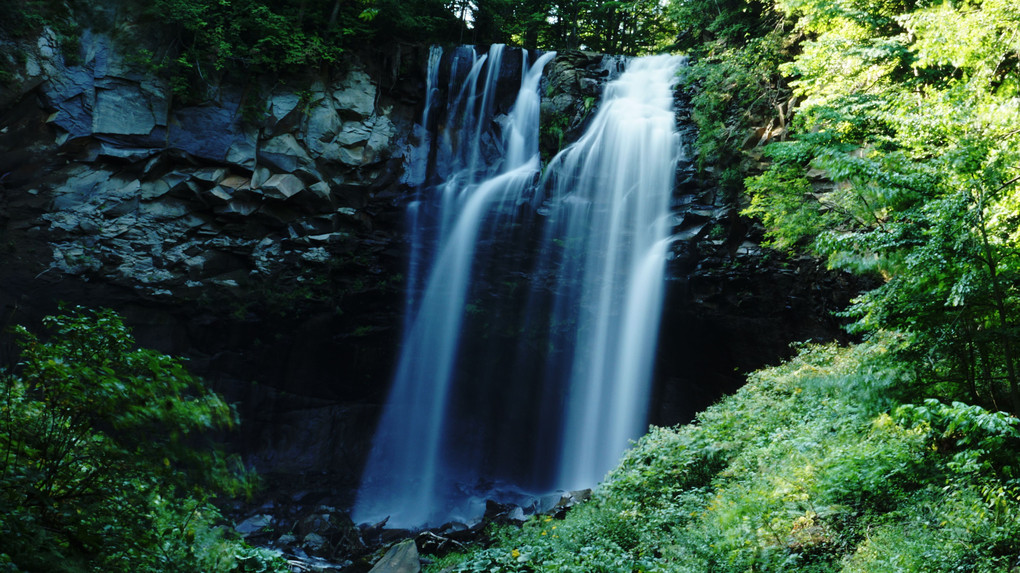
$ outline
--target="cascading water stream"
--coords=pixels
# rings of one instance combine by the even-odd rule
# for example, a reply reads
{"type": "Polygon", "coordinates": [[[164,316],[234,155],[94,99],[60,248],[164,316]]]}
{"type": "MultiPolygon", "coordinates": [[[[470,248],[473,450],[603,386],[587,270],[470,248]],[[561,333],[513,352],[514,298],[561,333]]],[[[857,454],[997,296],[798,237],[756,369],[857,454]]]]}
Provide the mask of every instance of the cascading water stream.
{"type": "MultiPolygon", "coordinates": [[[[409,293],[408,312],[414,313],[403,338],[401,353],[388,403],[384,411],[354,509],[355,519],[389,516],[390,526],[417,526],[456,514],[446,501],[458,496],[449,461],[444,457],[445,425],[475,249],[484,223],[503,207],[523,202],[523,193],[531,187],[540,170],[537,144],[539,112],[537,90],[543,67],[555,54],[544,54],[523,74],[518,101],[505,124],[505,157],[497,168],[482,162],[482,137],[491,123],[504,46],[497,45],[485,56],[473,60],[463,87],[449,109],[457,124],[445,133],[437,161],[453,168],[446,181],[436,188],[439,198],[439,229],[415,228],[415,242],[435,243],[422,295],[409,293]],[[477,83],[482,83],[482,94],[476,94],[477,83]],[[453,140],[467,134],[466,142],[453,140]]],[[[450,77],[456,79],[458,58],[454,58],[450,77]]],[[[427,257],[419,252],[417,260],[427,257]]]]}
{"type": "Polygon", "coordinates": [[[390,527],[414,527],[479,516],[484,499],[471,496],[594,486],[615,463],[629,441],[643,433],[662,297],[663,276],[669,229],[669,203],[680,147],[673,112],[672,88],[680,59],[662,56],[634,60],[619,78],[607,85],[601,106],[583,137],[552,159],[539,182],[539,84],[544,66],[555,54],[543,54],[529,68],[526,53],[514,106],[505,117],[497,113],[504,47],[494,45],[485,56],[461,47],[448,58],[450,83],[445,109],[434,109],[432,93],[439,80],[439,58],[430,58],[429,99],[423,117],[442,126],[424,140],[433,144],[428,178],[408,211],[413,235],[405,332],[389,400],[382,416],[352,516],[360,522],[388,519],[390,527]],[[502,126],[500,139],[493,136],[495,124],[502,126]]]}
{"type": "Polygon", "coordinates": [[[550,338],[567,350],[560,372],[569,372],[557,486],[567,488],[589,487],[602,479],[631,440],[643,433],[661,305],[666,248],[670,229],[669,202],[681,146],[675,127],[672,86],[681,59],[667,55],[635,59],[620,77],[606,86],[603,104],[584,135],[550,162],[545,186],[551,198],[543,253],[545,266],[558,269],[551,324],[571,324],[573,329],[557,331],[550,338]]]}

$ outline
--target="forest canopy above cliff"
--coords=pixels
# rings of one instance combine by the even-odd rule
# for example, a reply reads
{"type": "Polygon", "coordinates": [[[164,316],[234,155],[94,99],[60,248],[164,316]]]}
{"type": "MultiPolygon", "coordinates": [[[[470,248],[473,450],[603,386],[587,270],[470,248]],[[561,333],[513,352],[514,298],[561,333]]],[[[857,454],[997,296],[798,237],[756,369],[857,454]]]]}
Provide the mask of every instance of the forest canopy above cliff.
{"type": "Polygon", "coordinates": [[[0,38],[28,35],[47,25],[71,35],[85,12],[129,12],[141,24],[155,25],[182,56],[217,65],[267,66],[274,69],[290,66],[334,62],[344,50],[370,43],[411,42],[473,44],[507,43],[530,48],[551,49],[582,48],[609,53],[634,54],[662,51],[672,46],[674,25],[668,4],[657,0],[327,0],[155,0],[146,4],[127,0],[103,8],[87,1],[61,2],[54,0],[0,0],[0,9],[6,16],[0,24],[0,38]]]}

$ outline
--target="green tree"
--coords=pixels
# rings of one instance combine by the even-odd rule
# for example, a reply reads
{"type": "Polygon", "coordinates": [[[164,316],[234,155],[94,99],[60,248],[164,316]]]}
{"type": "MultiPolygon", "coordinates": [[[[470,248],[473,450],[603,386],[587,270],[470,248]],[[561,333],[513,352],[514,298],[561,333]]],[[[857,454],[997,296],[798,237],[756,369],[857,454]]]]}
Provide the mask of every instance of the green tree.
{"type": "Polygon", "coordinates": [[[783,133],[789,120],[791,92],[779,68],[795,47],[788,35],[792,22],[768,0],[672,0],[668,6],[668,16],[676,31],[675,46],[691,55],[691,66],[683,73],[682,81],[691,97],[692,119],[699,129],[695,145],[699,167],[717,180],[731,202],[736,204],[744,187],[743,181],[750,166],[757,163],[745,152],[760,140],[770,138],[773,133],[783,133]]]}
{"type": "Polygon", "coordinates": [[[1008,1],[988,0],[962,3],[894,2],[777,2],[797,23],[797,30],[806,37],[799,54],[782,67],[801,103],[797,111],[797,140],[770,146],[765,153],[773,162],[769,171],[748,181],[753,201],[745,213],[762,217],[774,245],[787,248],[807,241],[834,266],[881,275],[885,284],[862,297],[851,311],[861,332],[891,329],[909,335],[911,342],[901,355],[916,367],[929,392],[970,399],[1020,413],[1017,355],[1018,258],[1018,179],[1020,172],[1020,132],[1016,129],[1020,40],[1020,16],[1008,1]],[[810,171],[816,182],[810,186],[805,177],[810,171]]]}
{"type": "Polygon", "coordinates": [[[132,349],[133,340],[120,318],[110,310],[77,310],[43,320],[52,337],[43,341],[20,326],[16,329],[22,351],[17,367],[0,375],[0,557],[27,571],[163,571],[234,570],[244,546],[225,537],[223,531],[214,527],[219,515],[209,501],[215,494],[240,493],[247,484],[235,465],[204,439],[203,432],[237,423],[230,406],[187,373],[180,361],[151,350],[132,349]]]}

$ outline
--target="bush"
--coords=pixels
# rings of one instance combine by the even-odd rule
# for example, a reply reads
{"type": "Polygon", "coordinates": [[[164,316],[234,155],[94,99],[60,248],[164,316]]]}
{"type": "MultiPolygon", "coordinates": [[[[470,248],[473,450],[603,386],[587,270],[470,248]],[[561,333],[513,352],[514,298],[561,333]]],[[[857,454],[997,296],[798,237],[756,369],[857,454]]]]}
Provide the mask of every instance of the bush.
{"type": "Polygon", "coordinates": [[[898,337],[884,336],[846,349],[835,345],[804,346],[790,362],[751,374],[747,386],[700,414],[695,423],[676,428],[654,428],[630,450],[589,502],[559,520],[539,516],[519,528],[500,528],[491,547],[465,556],[456,571],[690,571],[744,572],[749,571],[1005,571],[1020,559],[1020,461],[1017,418],[958,403],[947,405],[935,401],[895,406],[890,397],[905,378],[895,360],[898,337]]]}
{"type": "Polygon", "coordinates": [[[13,567],[31,571],[232,571],[241,561],[236,557],[245,547],[219,526],[220,515],[210,501],[218,494],[239,494],[252,485],[237,463],[203,440],[202,432],[236,424],[234,412],[222,399],[188,374],[180,361],[151,350],[132,349],[133,339],[119,316],[108,310],[92,311],[79,309],[43,320],[52,337],[44,342],[21,326],[16,329],[21,349],[20,360],[12,370],[0,372],[0,552],[13,567]]]}

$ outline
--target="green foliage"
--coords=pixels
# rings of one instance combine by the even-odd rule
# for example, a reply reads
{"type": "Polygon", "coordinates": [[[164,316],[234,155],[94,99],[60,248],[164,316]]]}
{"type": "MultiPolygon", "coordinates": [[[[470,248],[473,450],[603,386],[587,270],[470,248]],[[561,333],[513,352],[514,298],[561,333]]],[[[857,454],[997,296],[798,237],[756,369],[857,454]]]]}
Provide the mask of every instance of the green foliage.
{"type": "Polygon", "coordinates": [[[741,214],[759,217],[766,226],[768,239],[764,246],[786,251],[797,245],[806,237],[811,237],[823,223],[822,206],[815,202],[804,200],[814,192],[802,169],[794,166],[779,163],[760,176],[747,179],[747,191],[751,197],[751,204],[741,214]]]}
{"type": "Polygon", "coordinates": [[[50,27],[59,34],[66,36],[77,36],[77,26],[73,21],[69,8],[66,3],[53,0],[0,0],[0,13],[4,13],[4,18],[0,22],[0,37],[24,38],[38,33],[43,27],[50,27]]]}
{"type": "Polygon", "coordinates": [[[1015,474],[1017,468],[1015,460],[1009,458],[1010,452],[1015,451],[1020,444],[1020,419],[1001,412],[989,412],[977,406],[954,402],[950,406],[933,399],[928,399],[922,404],[906,404],[898,407],[893,414],[897,422],[905,426],[920,428],[925,434],[932,449],[952,454],[951,466],[958,471],[972,471],[978,473],[998,473],[1002,480],[1017,480],[1020,476],[1015,474]]]}
{"type": "MultiPolygon", "coordinates": [[[[403,0],[375,0],[377,13],[371,22],[370,35],[374,35],[377,39],[404,40],[438,43],[457,43],[469,40],[464,34],[465,25],[454,3],[441,0],[418,0],[410,2],[403,0]]],[[[479,38],[479,42],[485,42],[485,38],[479,38]]]]}
{"type": "Polygon", "coordinates": [[[573,572],[602,571],[690,572],[803,571],[1001,571],[1013,566],[1020,555],[1020,486],[1013,476],[1020,469],[1017,419],[974,406],[929,401],[891,408],[890,394],[910,374],[897,368],[896,351],[904,341],[890,336],[852,347],[806,346],[788,363],[751,374],[748,385],[698,416],[693,424],[677,428],[654,428],[629,451],[588,504],[574,508],[563,521],[539,515],[520,528],[497,529],[492,546],[464,555],[454,571],[573,572]]]}
{"type": "MultiPolygon", "coordinates": [[[[885,284],[861,297],[847,315],[857,319],[856,332],[898,331],[907,336],[898,357],[915,368],[927,394],[1020,412],[1017,311],[1020,307],[1020,238],[1017,233],[1020,201],[1020,139],[1015,125],[1020,87],[1020,16],[1011,1],[993,0],[974,2],[777,0],[775,8],[787,16],[802,43],[776,67],[786,75],[798,101],[793,140],[771,144],[764,153],[770,164],[766,172],[746,180],[752,201],[744,213],[762,219],[771,246],[782,249],[808,247],[835,267],[880,275],[885,284]]],[[[718,106],[706,106],[705,126],[730,116],[718,106]]],[[[725,144],[705,147],[708,157],[728,143],[719,127],[706,133],[725,144]]],[[[713,87],[699,97],[720,100],[727,90],[713,87]]]]}
{"type": "Polygon", "coordinates": [[[250,487],[250,479],[238,473],[239,465],[210,446],[203,446],[203,431],[232,426],[236,421],[229,405],[189,375],[179,361],[151,350],[132,349],[133,340],[120,318],[111,311],[75,309],[67,314],[45,318],[44,324],[52,336],[45,342],[21,327],[16,328],[22,351],[16,369],[0,373],[0,552],[19,569],[55,571],[233,571],[244,545],[227,537],[217,523],[221,517],[208,500],[219,493],[238,494],[250,487]]]}
{"type": "Polygon", "coordinates": [[[461,40],[482,44],[494,42],[517,44],[528,48],[556,50],[579,48],[607,53],[632,55],[658,52],[668,48],[673,44],[674,28],[663,3],[656,0],[478,0],[471,2],[453,1],[451,8],[469,24],[461,40]]]}
{"type": "Polygon", "coordinates": [[[335,62],[342,50],[342,39],[359,28],[357,16],[364,7],[326,1],[302,2],[298,5],[270,0],[233,0],[225,3],[215,0],[158,0],[149,6],[149,15],[169,26],[176,36],[173,40],[178,55],[157,64],[179,80],[175,92],[179,97],[187,91],[180,83],[194,84],[215,70],[227,68],[279,71],[293,67],[335,62]]]}
{"type": "Polygon", "coordinates": [[[679,32],[678,48],[689,51],[698,56],[733,48],[739,49],[749,40],[763,37],[778,23],[777,18],[779,14],[768,0],[674,0],[668,3],[669,18],[674,21],[679,32]]]}
{"type": "Polygon", "coordinates": [[[782,80],[778,70],[784,51],[782,35],[777,29],[759,37],[750,37],[734,28],[725,28],[722,36],[694,49],[695,60],[682,76],[682,82],[692,94],[692,119],[698,128],[698,137],[695,143],[699,168],[725,174],[717,179],[733,198],[743,189],[742,180],[745,169],[745,147],[756,144],[758,135],[753,128],[763,126],[764,131],[780,128],[779,110],[789,97],[789,91],[782,80]],[[738,176],[724,176],[731,171],[738,176]]]}
{"type": "Polygon", "coordinates": [[[566,115],[562,113],[545,113],[542,118],[540,130],[540,149],[543,159],[547,161],[556,155],[564,146],[564,138],[570,123],[570,118],[566,115]]]}

